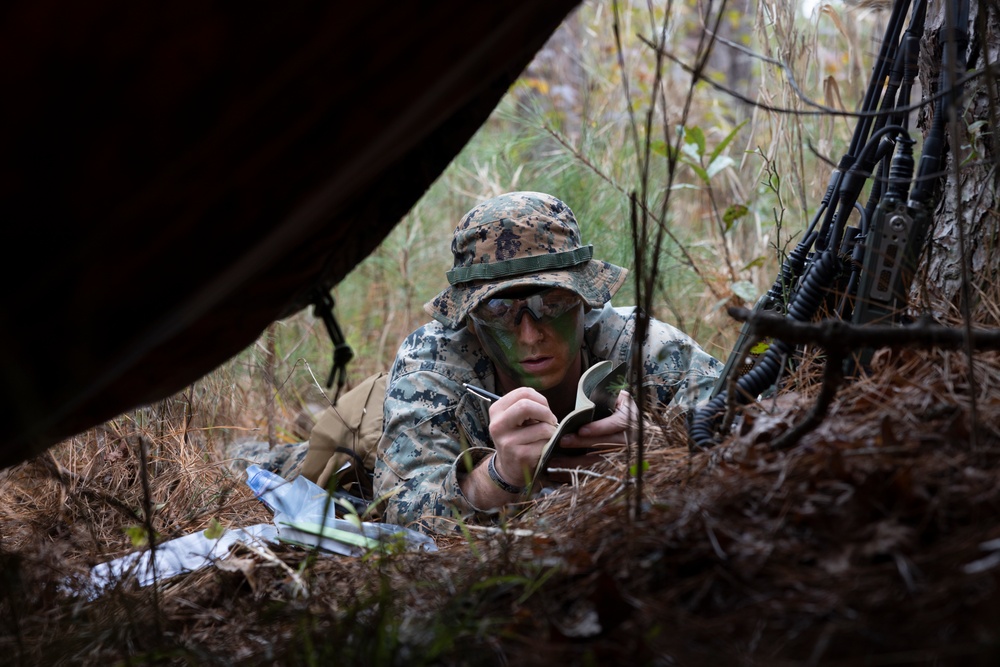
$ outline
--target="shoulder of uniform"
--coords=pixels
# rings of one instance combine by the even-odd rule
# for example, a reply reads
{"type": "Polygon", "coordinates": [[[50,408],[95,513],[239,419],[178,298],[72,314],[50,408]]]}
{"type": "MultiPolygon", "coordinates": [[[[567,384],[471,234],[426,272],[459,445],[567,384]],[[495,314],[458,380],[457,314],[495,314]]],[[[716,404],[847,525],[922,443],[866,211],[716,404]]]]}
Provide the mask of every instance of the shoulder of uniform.
{"type": "Polygon", "coordinates": [[[406,338],[400,348],[394,361],[392,373],[393,380],[420,371],[439,373],[457,382],[469,381],[481,364],[488,361],[477,339],[467,328],[452,329],[434,321],[421,326],[406,338]]]}

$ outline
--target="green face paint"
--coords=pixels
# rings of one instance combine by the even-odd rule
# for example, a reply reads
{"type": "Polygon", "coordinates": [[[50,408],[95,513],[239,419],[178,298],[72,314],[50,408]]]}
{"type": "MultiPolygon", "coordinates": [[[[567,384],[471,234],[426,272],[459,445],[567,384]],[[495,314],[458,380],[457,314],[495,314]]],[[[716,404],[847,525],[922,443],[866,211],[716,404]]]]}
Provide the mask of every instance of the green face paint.
{"type": "Polygon", "coordinates": [[[476,327],[476,333],[486,352],[496,367],[501,379],[507,378],[518,386],[526,386],[541,391],[553,388],[562,382],[578,357],[583,338],[583,306],[581,305],[544,323],[538,322],[526,312],[521,323],[513,330],[484,327],[476,327]],[[526,325],[525,319],[530,320],[526,325]]]}

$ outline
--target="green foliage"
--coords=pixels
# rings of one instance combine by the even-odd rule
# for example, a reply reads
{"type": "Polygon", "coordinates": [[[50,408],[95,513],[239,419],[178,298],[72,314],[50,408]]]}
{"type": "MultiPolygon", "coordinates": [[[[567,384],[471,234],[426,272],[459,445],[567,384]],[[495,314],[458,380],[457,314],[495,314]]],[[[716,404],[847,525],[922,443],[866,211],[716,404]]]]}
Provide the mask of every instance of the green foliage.
{"type": "MultiPolygon", "coordinates": [[[[740,329],[725,313],[725,304],[747,302],[770,287],[788,243],[803,231],[829,177],[829,164],[848,144],[851,124],[836,118],[794,115],[757,109],[693,77],[688,68],[705,61],[704,78],[777,109],[811,109],[788,85],[789,76],[811,100],[851,108],[862,94],[861,73],[868,71],[865,22],[832,4],[813,17],[804,16],[796,3],[771,3],[741,21],[730,6],[719,24],[719,35],[784,63],[785,68],[754,59],[738,74],[733,50],[717,44],[711,55],[698,51],[708,43],[697,39],[718,8],[683,3],[585,2],[503,97],[493,114],[377,249],[334,288],[335,312],[356,357],[348,367],[349,386],[376,371],[388,369],[401,339],[428,319],[421,306],[447,285],[443,272],[452,265],[449,240],[460,217],[480,200],[510,190],[544,190],[565,200],[577,215],[585,242],[594,244],[598,258],[647,273],[655,265],[657,277],[647,306],[652,314],[683,329],[719,358],[726,357],[740,329]],[[636,261],[632,232],[631,193],[637,194],[639,216],[648,215],[651,223],[637,245],[650,254],[636,261]],[[660,59],[652,45],[662,38],[660,59]]],[[[276,359],[269,361],[266,336],[219,371],[221,384],[229,389],[229,409],[202,418],[226,440],[245,435],[247,428],[263,430],[263,396],[272,396],[279,442],[302,440],[290,424],[302,410],[315,414],[334,398],[325,385],[332,360],[332,346],[322,323],[305,310],[271,327],[276,359]]],[[[614,299],[615,306],[638,302],[640,273],[635,271],[614,299]]]]}
{"type": "Polygon", "coordinates": [[[218,519],[213,517],[210,522],[209,527],[203,531],[205,538],[209,540],[215,540],[219,539],[224,535],[226,531],[224,527],[218,519]]]}
{"type": "MultiPolygon", "coordinates": [[[[134,548],[143,548],[149,546],[149,533],[146,527],[142,525],[130,525],[125,528],[125,532],[134,548]]],[[[158,541],[161,536],[157,533],[154,534],[158,541]]]]}
{"type": "Polygon", "coordinates": [[[728,232],[732,229],[736,221],[744,217],[749,213],[749,209],[745,205],[739,204],[733,204],[726,209],[722,217],[725,224],[725,231],[728,232]]]}
{"type": "Polygon", "coordinates": [[[679,153],[671,146],[662,141],[655,141],[654,152],[660,154],[669,159],[673,158],[688,166],[705,186],[710,185],[713,178],[723,170],[736,165],[734,159],[722,153],[748,121],[744,121],[731,130],[710,152],[706,154],[707,147],[705,134],[700,127],[678,128],[678,133],[682,139],[681,149],[679,153]]]}
{"type": "Polygon", "coordinates": [[[650,466],[649,461],[644,460],[641,462],[641,466],[638,464],[632,464],[629,468],[629,475],[634,478],[639,475],[639,471],[646,472],[649,470],[650,466]]]}

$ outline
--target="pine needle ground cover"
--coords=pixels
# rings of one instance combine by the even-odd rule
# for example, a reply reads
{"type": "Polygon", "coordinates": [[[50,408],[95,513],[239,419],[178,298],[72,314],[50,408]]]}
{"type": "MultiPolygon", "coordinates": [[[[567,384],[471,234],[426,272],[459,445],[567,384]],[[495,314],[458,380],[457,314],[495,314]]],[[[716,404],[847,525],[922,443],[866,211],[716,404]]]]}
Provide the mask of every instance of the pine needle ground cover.
{"type": "Polygon", "coordinates": [[[899,351],[879,356],[876,375],[844,386],[828,418],[793,447],[777,451],[768,444],[808,412],[816,390],[807,386],[751,408],[728,441],[706,454],[687,451],[684,420],[667,421],[638,468],[633,453],[620,455],[489,526],[457,525],[455,534],[438,537],[439,552],[342,557],[277,543],[265,553],[238,547],[214,566],[143,588],[127,581],[92,601],[78,592],[91,565],[143,547],[134,538],[149,506],[158,540],[211,528],[213,522],[232,528],[269,521],[269,513],[224,461],[190,454],[174,434],[149,439],[144,492],[139,440],[147,435],[93,431],[41,458],[4,472],[0,521],[2,654],[14,664],[552,664],[872,664],[995,664],[1000,655],[1000,484],[1000,361],[994,353],[976,356],[971,375],[963,352],[899,351]],[[974,382],[977,422],[971,422],[969,383],[974,382]],[[642,469],[641,498],[635,476],[642,469]]]}

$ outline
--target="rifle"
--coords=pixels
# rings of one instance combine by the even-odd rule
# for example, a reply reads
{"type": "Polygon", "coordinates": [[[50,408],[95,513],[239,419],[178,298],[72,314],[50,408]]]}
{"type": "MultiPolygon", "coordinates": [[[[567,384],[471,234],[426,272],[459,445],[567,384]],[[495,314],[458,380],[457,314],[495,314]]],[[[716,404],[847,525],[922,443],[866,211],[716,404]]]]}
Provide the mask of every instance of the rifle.
{"type": "MultiPolygon", "coordinates": [[[[825,194],[801,241],[786,258],[771,288],[755,303],[754,314],[766,311],[800,322],[834,318],[859,324],[902,322],[916,265],[924,246],[932,216],[944,146],[945,118],[961,98],[961,83],[955,75],[965,70],[969,0],[955,2],[940,43],[942,68],[938,82],[933,121],[923,145],[919,165],[915,167],[908,119],[911,91],[917,75],[919,50],[925,23],[927,0],[895,0],[848,150],[832,172],[825,194]],[[873,181],[865,207],[858,202],[867,181],[873,181]],[[857,210],[859,223],[849,227],[847,219],[857,210]],[[911,17],[906,32],[902,30],[907,14],[911,17]]],[[[780,374],[796,362],[796,347],[780,340],[765,341],[762,352],[748,350],[751,322],[746,322],[707,403],[689,415],[689,435],[691,451],[708,449],[718,443],[717,432],[728,404],[743,405],[776,390],[780,374]]],[[[863,373],[871,357],[871,350],[863,350],[845,363],[850,374],[863,373]]]]}

